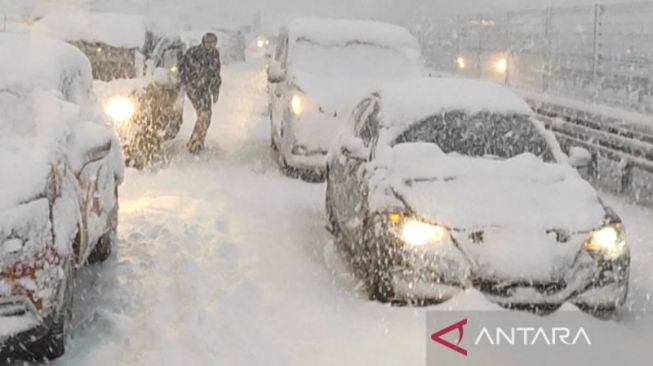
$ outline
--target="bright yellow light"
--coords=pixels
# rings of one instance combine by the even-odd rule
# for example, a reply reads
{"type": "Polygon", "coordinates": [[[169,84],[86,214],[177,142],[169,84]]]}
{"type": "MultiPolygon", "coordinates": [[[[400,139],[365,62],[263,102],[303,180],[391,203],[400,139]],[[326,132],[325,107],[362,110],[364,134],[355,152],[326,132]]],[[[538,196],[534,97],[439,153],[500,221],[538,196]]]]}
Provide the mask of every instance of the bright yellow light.
{"type": "Polygon", "coordinates": [[[403,226],[401,236],[406,243],[412,246],[424,246],[431,243],[436,244],[440,242],[444,239],[447,232],[446,229],[440,226],[428,224],[415,220],[408,220],[403,226]]]}
{"type": "Polygon", "coordinates": [[[304,109],[304,102],[303,97],[298,94],[296,94],[292,96],[290,106],[292,113],[297,116],[301,115],[304,109]]]}
{"type": "Polygon", "coordinates": [[[257,47],[259,48],[263,48],[265,45],[265,40],[261,39],[258,39],[257,42],[257,47]]]}
{"type": "Polygon", "coordinates": [[[104,50],[100,47],[97,47],[96,52],[98,53],[100,53],[104,50]]]}
{"type": "Polygon", "coordinates": [[[115,122],[123,122],[127,121],[132,118],[135,112],[135,106],[133,102],[128,98],[122,97],[114,97],[105,104],[105,113],[111,117],[115,122]]]}
{"type": "Polygon", "coordinates": [[[173,74],[178,72],[178,68],[175,64],[175,66],[173,66],[170,68],[170,72],[173,73],[173,74]]]}
{"type": "Polygon", "coordinates": [[[466,64],[465,59],[461,56],[459,56],[456,60],[457,65],[459,69],[464,69],[466,68],[466,64]]]}
{"type": "Polygon", "coordinates": [[[398,213],[389,213],[388,216],[389,220],[394,224],[398,224],[401,220],[402,219],[402,215],[398,213]]]}
{"type": "Polygon", "coordinates": [[[505,74],[507,72],[508,66],[508,61],[504,56],[496,61],[495,66],[496,71],[501,74],[505,74]]]}
{"type": "Polygon", "coordinates": [[[591,237],[587,245],[588,250],[601,253],[609,259],[617,258],[623,251],[625,243],[622,239],[619,230],[612,226],[607,226],[594,232],[591,237]]]}

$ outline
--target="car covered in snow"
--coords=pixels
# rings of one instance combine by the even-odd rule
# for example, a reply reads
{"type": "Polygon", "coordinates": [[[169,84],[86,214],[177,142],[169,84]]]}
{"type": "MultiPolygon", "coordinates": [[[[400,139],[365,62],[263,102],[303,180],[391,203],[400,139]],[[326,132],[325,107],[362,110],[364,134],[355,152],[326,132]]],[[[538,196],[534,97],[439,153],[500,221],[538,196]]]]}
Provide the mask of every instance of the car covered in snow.
{"type": "Polygon", "coordinates": [[[476,288],[493,301],[507,307],[551,312],[567,301],[587,311],[610,312],[625,303],[628,287],[630,252],[621,218],[603,202],[593,187],[576,171],[590,162],[582,149],[572,149],[569,156],[563,153],[553,134],[535,119],[528,105],[509,89],[487,82],[462,79],[433,78],[411,80],[387,85],[359,102],[330,151],[327,176],[326,209],[331,229],[358,274],[365,282],[371,298],[385,301],[414,298],[444,301],[467,288],[476,288]]]}
{"type": "Polygon", "coordinates": [[[272,148],[278,152],[278,161],[287,173],[310,179],[323,179],[327,152],[340,123],[348,116],[352,106],[369,91],[384,81],[420,76],[426,72],[417,40],[405,29],[394,25],[370,21],[327,19],[300,19],[292,22],[281,30],[276,45],[275,55],[268,68],[272,148]]]}
{"type": "Polygon", "coordinates": [[[123,163],[117,136],[94,100],[92,89],[91,65],[83,53],[71,45],[56,40],[27,35],[0,33],[0,68],[11,71],[0,75],[0,188],[0,364],[8,357],[55,358],[64,352],[72,308],[72,283],[74,270],[88,263],[99,262],[109,257],[116,236],[118,205],[118,187],[123,179],[123,163]]]}
{"type": "Polygon", "coordinates": [[[236,27],[218,27],[200,31],[187,31],[182,33],[181,37],[188,48],[201,44],[202,36],[208,32],[214,33],[218,38],[218,48],[220,52],[221,60],[221,64],[228,64],[236,62],[246,62],[246,48],[247,42],[243,32],[236,27]]]}
{"type": "Polygon", "coordinates": [[[182,117],[184,98],[178,78],[178,65],[186,48],[180,37],[151,29],[141,15],[99,12],[48,13],[32,26],[32,33],[64,40],[78,47],[91,61],[95,85],[95,91],[107,114],[112,119],[123,144],[128,164],[141,168],[160,154],[162,130],[171,122],[177,124],[182,117]]]}

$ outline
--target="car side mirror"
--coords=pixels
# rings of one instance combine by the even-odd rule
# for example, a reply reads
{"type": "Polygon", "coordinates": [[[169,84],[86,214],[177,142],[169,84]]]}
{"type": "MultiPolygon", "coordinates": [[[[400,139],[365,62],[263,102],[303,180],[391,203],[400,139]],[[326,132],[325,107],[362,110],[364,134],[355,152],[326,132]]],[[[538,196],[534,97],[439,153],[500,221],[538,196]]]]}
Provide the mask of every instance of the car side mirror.
{"type": "Polygon", "coordinates": [[[579,147],[572,147],[569,151],[569,162],[572,167],[579,169],[587,168],[591,165],[592,161],[592,155],[587,149],[579,147]]]}
{"type": "Polygon", "coordinates": [[[367,161],[369,158],[369,148],[365,147],[363,142],[360,138],[352,137],[344,138],[341,142],[340,150],[343,155],[349,159],[360,161],[367,161]]]}
{"type": "Polygon", "coordinates": [[[269,65],[267,70],[268,78],[268,82],[273,84],[276,83],[280,83],[284,81],[286,77],[286,72],[282,68],[281,63],[276,61],[271,61],[269,65]]]}
{"type": "Polygon", "coordinates": [[[107,126],[93,122],[83,122],[76,127],[69,144],[73,153],[71,157],[71,165],[76,172],[81,172],[84,167],[88,164],[105,158],[111,153],[113,144],[111,132],[111,128],[107,126]]]}

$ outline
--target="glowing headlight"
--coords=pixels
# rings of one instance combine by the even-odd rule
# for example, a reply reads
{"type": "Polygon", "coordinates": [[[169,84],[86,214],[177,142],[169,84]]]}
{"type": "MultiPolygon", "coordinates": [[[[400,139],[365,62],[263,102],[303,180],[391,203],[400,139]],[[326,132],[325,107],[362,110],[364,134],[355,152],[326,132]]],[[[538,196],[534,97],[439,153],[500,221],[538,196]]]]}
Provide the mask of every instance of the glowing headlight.
{"type": "Polygon", "coordinates": [[[175,66],[173,66],[170,68],[170,72],[173,74],[176,74],[178,72],[178,68],[175,64],[175,66]]]}
{"type": "Polygon", "coordinates": [[[508,66],[508,61],[504,56],[496,61],[495,66],[496,71],[501,74],[505,74],[507,72],[508,66]]]}
{"type": "Polygon", "coordinates": [[[431,243],[436,244],[440,242],[445,238],[447,231],[444,227],[429,224],[416,220],[407,220],[403,225],[401,232],[401,237],[408,245],[415,246],[423,246],[431,243]]]}
{"type": "Polygon", "coordinates": [[[607,259],[617,259],[623,252],[626,245],[625,241],[623,240],[620,226],[614,226],[610,225],[594,231],[586,244],[586,248],[591,252],[599,253],[607,259]]]}
{"type": "Polygon", "coordinates": [[[292,113],[296,116],[298,116],[302,114],[304,110],[304,101],[303,97],[298,94],[296,94],[292,96],[290,103],[290,109],[292,113]]]}
{"type": "Polygon", "coordinates": [[[265,45],[265,40],[261,39],[258,39],[257,42],[257,47],[259,48],[263,48],[265,45]]]}
{"type": "Polygon", "coordinates": [[[461,70],[466,68],[466,64],[465,59],[461,56],[459,56],[456,60],[457,65],[460,70],[461,68],[461,70]]]}
{"type": "Polygon", "coordinates": [[[104,110],[106,114],[110,116],[115,122],[123,122],[127,121],[132,118],[135,112],[135,106],[133,102],[129,99],[124,97],[114,97],[106,103],[104,110]]]}

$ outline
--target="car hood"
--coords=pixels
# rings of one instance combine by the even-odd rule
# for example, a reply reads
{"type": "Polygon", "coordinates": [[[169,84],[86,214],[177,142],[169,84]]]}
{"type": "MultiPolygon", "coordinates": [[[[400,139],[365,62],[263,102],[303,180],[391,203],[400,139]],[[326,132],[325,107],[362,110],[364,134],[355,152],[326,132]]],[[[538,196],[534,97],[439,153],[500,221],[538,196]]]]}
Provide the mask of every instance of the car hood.
{"type": "Polygon", "coordinates": [[[506,160],[496,160],[442,154],[426,144],[408,153],[396,150],[393,157],[398,160],[392,165],[401,168],[390,171],[392,191],[418,216],[426,220],[452,228],[452,233],[476,268],[477,274],[482,277],[530,278],[549,279],[561,273],[562,268],[569,268],[591,230],[604,221],[605,211],[596,191],[571,168],[565,165],[544,163],[533,155],[525,154],[506,160]]]}
{"type": "Polygon", "coordinates": [[[296,72],[294,75],[294,83],[301,91],[324,111],[324,113],[332,115],[336,113],[339,115],[347,116],[352,107],[366,96],[382,83],[382,80],[374,79],[345,77],[341,78],[333,77],[326,78],[308,73],[296,72]]]}
{"type": "Polygon", "coordinates": [[[24,93],[19,91],[0,93],[0,210],[5,210],[35,198],[45,192],[46,180],[51,168],[51,163],[64,154],[66,146],[66,140],[71,130],[72,122],[79,117],[79,107],[62,101],[54,94],[46,91],[38,90],[24,93]]]}

